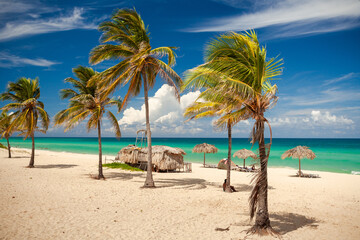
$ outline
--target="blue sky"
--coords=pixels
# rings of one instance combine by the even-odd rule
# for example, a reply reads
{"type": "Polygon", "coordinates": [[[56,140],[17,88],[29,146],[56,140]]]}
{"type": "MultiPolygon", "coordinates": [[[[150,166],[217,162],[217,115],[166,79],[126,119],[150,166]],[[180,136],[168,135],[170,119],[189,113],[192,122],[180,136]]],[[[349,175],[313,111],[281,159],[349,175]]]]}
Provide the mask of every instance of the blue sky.
{"type": "MultiPolygon", "coordinates": [[[[106,0],[80,1],[64,1],[0,0],[0,92],[5,91],[7,83],[24,76],[31,78],[40,77],[41,98],[48,113],[53,116],[60,110],[66,107],[67,103],[59,99],[59,90],[70,86],[64,83],[64,78],[72,76],[72,68],[81,65],[88,66],[89,51],[99,43],[100,32],[96,31],[98,24],[107,19],[116,8],[135,7],[149,27],[152,47],[165,46],[173,46],[180,47],[177,51],[177,65],[173,68],[181,77],[186,70],[203,63],[203,47],[212,38],[226,31],[242,31],[254,28],[258,34],[261,44],[266,46],[269,57],[279,56],[284,59],[284,72],[280,80],[276,81],[279,89],[279,100],[277,105],[266,113],[273,127],[274,137],[331,138],[360,138],[360,43],[360,1],[356,0],[253,0],[201,0],[195,1],[155,0],[115,1],[106,0]]],[[[212,128],[212,119],[184,122],[182,111],[198,96],[199,92],[186,92],[182,94],[181,103],[177,103],[172,95],[172,89],[159,78],[150,93],[150,111],[153,137],[226,137],[226,133],[212,128]]],[[[124,136],[133,136],[136,130],[144,127],[143,93],[132,99],[125,111],[117,115],[124,136]]],[[[62,128],[55,128],[51,125],[46,136],[96,136],[96,131],[87,133],[83,123],[65,135],[62,128]]],[[[239,123],[234,129],[233,137],[249,137],[252,120],[239,123]]],[[[98,72],[111,66],[112,62],[106,62],[93,66],[98,72]]],[[[114,136],[107,122],[103,121],[103,131],[105,136],[114,136]]],[[[115,96],[125,96],[127,86],[115,92],[115,96]]]]}

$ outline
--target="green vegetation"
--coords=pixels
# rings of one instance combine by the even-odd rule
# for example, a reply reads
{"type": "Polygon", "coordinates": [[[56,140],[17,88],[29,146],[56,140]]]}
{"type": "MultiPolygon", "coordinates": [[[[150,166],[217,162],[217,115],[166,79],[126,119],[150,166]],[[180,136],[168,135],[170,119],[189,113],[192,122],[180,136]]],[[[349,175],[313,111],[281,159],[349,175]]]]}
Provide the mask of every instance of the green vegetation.
{"type": "Polygon", "coordinates": [[[1,143],[0,144],[0,148],[6,149],[8,148],[1,143]]]}
{"type": "Polygon", "coordinates": [[[124,170],[133,171],[139,171],[143,172],[144,171],[138,168],[134,167],[133,167],[123,163],[113,162],[114,163],[104,164],[103,165],[104,167],[113,168],[119,168],[124,170]]]}
{"type": "Polygon", "coordinates": [[[115,133],[116,137],[120,138],[121,134],[119,125],[116,118],[112,112],[108,110],[109,107],[116,106],[119,114],[121,110],[122,101],[120,98],[116,99],[111,99],[105,95],[103,91],[100,91],[99,87],[95,80],[94,84],[89,84],[90,79],[98,80],[99,74],[89,67],[77,66],[79,67],[73,69],[74,75],[78,78],[76,79],[69,77],[64,81],[72,84],[73,88],[61,89],[60,94],[62,99],[69,99],[69,103],[68,108],[61,111],[55,115],[55,125],[65,125],[65,132],[79,124],[82,120],[87,120],[87,127],[88,131],[92,129],[98,129],[99,155],[99,164],[98,171],[99,169],[98,179],[105,179],[103,175],[102,166],[101,128],[101,122],[104,114],[106,114],[115,133]]]}

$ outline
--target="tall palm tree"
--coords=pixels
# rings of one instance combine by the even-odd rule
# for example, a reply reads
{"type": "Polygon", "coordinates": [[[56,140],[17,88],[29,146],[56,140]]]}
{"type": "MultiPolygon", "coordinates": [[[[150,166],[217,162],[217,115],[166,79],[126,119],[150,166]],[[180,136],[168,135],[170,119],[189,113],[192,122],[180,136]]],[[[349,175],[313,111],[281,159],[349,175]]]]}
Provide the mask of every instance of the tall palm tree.
{"type": "Polygon", "coordinates": [[[87,118],[87,127],[88,131],[97,128],[98,132],[99,154],[98,179],[105,179],[103,174],[102,161],[101,125],[103,115],[106,114],[111,123],[117,137],[120,138],[121,134],[119,125],[116,118],[113,113],[106,108],[110,106],[116,106],[120,113],[122,102],[120,98],[116,99],[104,98],[103,95],[104,93],[99,90],[96,84],[88,86],[88,82],[92,78],[96,79],[97,73],[91,68],[80,66],[73,69],[74,75],[79,79],[75,79],[70,77],[64,81],[72,84],[74,89],[69,88],[60,90],[60,95],[62,99],[69,99],[69,103],[68,108],[61,111],[55,115],[55,125],[65,124],[65,132],[71,129],[87,118]]]}
{"type": "Polygon", "coordinates": [[[194,86],[198,88],[207,87],[214,84],[209,77],[218,74],[222,74],[222,78],[215,83],[220,85],[227,90],[227,96],[241,99],[243,107],[233,113],[236,114],[242,114],[246,111],[255,121],[253,129],[253,144],[258,141],[259,149],[259,154],[261,167],[258,175],[255,179],[255,184],[250,197],[250,217],[253,218],[256,212],[255,224],[251,230],[254,233],[273,233],[270,223],[268,211],[267,192],[268,187],[267,178],[267,163],[270,152],[271,140],[271,133],[270,136],[270,143],[265,145],[264,135],[265,123],[270,123],[264,116],[265,111],[276,103],[276,99],[275,94],[277,89],[276,85],[272,85],[271,81],[277,76],[282,73],[282,59],[273,58],[269,59],[266,58],[266,49],[260,46],[255,32],[251,31],[243,34],[233,32],[221,35],[210,42],[206,48],[205,57],[206,63],[201,66],[205,71],[201,72],[195,77],[189,79],[184,85],[188,87],[194,86]],[[268,149],[267,154],[265,149],[266,145],[268,149]]]}
{"type": "Polygon", "coordinates": [[[50,120],[48,115],[44,108],[44,104],[38,100],[40,96],[40,91],[39,82],[38,78],[33,80],[29,78],[24,78],[24,77],[17,80],[17,82],[10,82],[5,93],[0,94],[0,100],[4,101],[7,100],[12,101],[2,108],[4,111],[12,110],[14,111],[13,116],[13,120],[10,125],[8,129],[9,132],[13,131],[15,128],[22,131],[22,135],[24,135],[25,139],[30,136],[32,140],[32,151],[29,165],[29,169],[34,167],[35,145],[34,135],[35,131],[40,131],[44,133],[47,131],[50,120]],[[41,128],[37,127],[40,123],[41,128]]]}
{"type": "Polygon", "coordinates": [[[120,62],[101,73],[101,80],[100,85],[104,90],[106,96],[117,88],[124,85],[129,84],[128,90],[123,102],[123,105],[127,103],[128,99],[139,94],[143,84],[145,103],[146,129],[148,141],[148,159],[147,176],[145,182],[144,187],[155,187],[152,174],[152,161],[151,134],[149,118],[148,91],[154,86],[157,75],[159,76],[169,84],[175,88],[175,94],[178,100],[180,99],[177,87],[182,84],[182,80],[175,71],[171,68],[175,63],[175,58],[174,47],[160,47],[152,49],[150,43],[149,32],[139,14],[133,9],[120,9],[113,14],[110,21],[106,21],[99,25],[99,30],[103,32],[100,40],[102,44],[94,48],[90,54],[90,63],[95,64],[99,63],[105,60],[121,60],[120,62]],[[168,56],[168,63],[163,62],[160,58],[168,56]]]}
{"type": "Polygon", "coordinates": [[[8,114],[7,111],[3,111],[0,116],[0,132],[2,132],[1,138],[5,138],[7,140],[8,150],[8,157],[11,158],[11,148],[9,140],[9,138],[12,134],[15,129],[12,129],[10,128],[13,117],[13,114],[8,114]]]}

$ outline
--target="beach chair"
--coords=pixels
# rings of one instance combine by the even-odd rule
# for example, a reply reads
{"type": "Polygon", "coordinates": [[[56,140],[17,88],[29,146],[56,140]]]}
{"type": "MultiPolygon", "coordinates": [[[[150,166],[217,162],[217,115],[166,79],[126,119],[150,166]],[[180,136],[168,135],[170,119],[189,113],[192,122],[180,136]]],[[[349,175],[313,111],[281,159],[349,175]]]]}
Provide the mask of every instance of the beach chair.
{"type": "MultiPolygon", "coordinates": [[[[301,177],[310,178],[320,178],[319,174],[311,174],[300,172],[301,176],[300,174],[301,177]]],[[[296,176],[299,176],[299,172],[298,173],[297,171],[296,176]]]]}

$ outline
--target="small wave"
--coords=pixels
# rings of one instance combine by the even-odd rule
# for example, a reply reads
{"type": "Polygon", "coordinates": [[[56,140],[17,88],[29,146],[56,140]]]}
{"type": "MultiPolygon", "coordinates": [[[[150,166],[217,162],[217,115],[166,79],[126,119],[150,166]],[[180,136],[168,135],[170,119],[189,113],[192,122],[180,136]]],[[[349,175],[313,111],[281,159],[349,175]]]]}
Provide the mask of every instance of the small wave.
{"type": "Polygon", "coordinates": [[[360,171],[351,171],[351,174],[354,175],[360,175],[360,171]]]}

